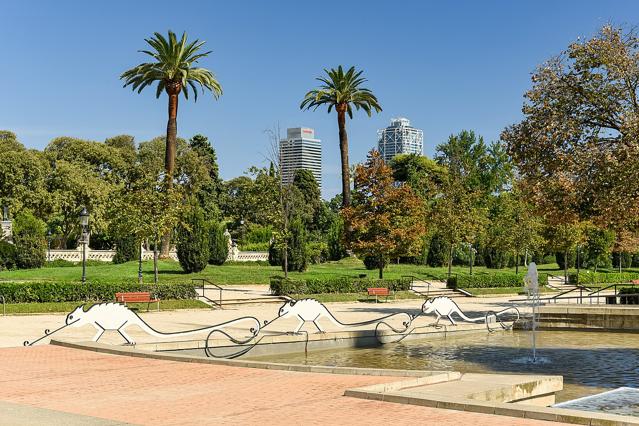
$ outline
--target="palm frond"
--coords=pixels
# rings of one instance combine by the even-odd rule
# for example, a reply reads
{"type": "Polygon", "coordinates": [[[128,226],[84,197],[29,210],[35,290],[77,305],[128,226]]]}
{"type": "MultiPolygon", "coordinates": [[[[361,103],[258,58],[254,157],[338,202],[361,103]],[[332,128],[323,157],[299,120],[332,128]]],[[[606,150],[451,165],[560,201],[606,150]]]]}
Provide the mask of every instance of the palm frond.
{"type": "Polygon", "coordinates": [[[337,68],[324,69],[324,75],[316,78],[316,81],[321,83],[318,88],[312,90],[306,93],[300,105],[300,109],[305,110],[311,109],[316,110],[319,106],[326,105],[329,113],[339,105],[346,105],[346,111],[351,119],[353,115],[353,106],[356,110],[363,109],[370,117],[373,111],[381,113],[382,109],[377,99],[371,90],[360,86],[368,80],[362,76],[363,72],[352,67],[345,71],[341,64],[337,68]]]}
{"type": "Polygon", "coordinates": [[[223,94],[221,85],[212,72],[208,69],[192,66],[200,60],[213,52],[200,50],[206,42],[197,40],[188,43],[186,31],[183,33],[179,40],[173,31],[168,31],[168,37],[156,32],[152,37],[144,40],[152,48],[148,50],[140,50],[140,52],[154,59],[153,62],[142,63],[122,73],[119,78],[124,80],[124,87],[130,86],[133,91],[141,92],[144,88],[157,82],[156,97],[160,96],[169,87],[175,87],[177,82],[178,94],[181,90],[187,100],[190,94],[189,86],[193,94],[194,102],[198,97],[198,92],[210,91],[216,99],[223,94]]]}

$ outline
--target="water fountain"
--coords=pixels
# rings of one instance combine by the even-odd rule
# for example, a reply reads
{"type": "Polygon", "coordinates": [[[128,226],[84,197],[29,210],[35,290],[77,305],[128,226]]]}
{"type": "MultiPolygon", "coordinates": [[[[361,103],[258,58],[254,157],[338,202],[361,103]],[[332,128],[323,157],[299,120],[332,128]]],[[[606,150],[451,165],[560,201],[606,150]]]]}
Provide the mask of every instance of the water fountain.
{"type": "Polygon", "coordinates": [[[536,330],[538,322],[539,308],[540,301],[539,294],[538,274],[536,264],[535,262],[531,262],[528,266],[528,271],[524,279],[525,288],[527,295],[527,301],[532,311],[531,321],[530,325],[531,329],[531,338],[532,356],[530,360],[533,364],[538,361],[536,351],[536,330]]]}

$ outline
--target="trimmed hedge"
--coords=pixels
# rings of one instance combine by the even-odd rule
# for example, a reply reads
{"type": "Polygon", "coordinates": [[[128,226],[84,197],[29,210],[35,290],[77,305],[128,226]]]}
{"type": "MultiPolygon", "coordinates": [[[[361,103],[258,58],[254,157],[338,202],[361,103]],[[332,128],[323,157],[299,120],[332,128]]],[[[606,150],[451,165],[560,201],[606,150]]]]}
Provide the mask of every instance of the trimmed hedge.
{"type": "MultiPolygon", "coordinates": [[[[473,275],[454,275],[446,279],[448,288],[486,288],[509,287],[523,287],[525,273],[521,273],[517,274],[509,272],[495,272],[493,273],[477,273],[473,275]]],[[[547,283],[548,273],[538,273],[539,285],[543,286],[547,283]]]]}
{"type": "Polygon", "coordinates": [[[113,301],[116,292],[125,292],[148,291],[162,299],[191,299],[197,296],[193,284],[160,284],[156,285],[148,284],[140,285],[136,283],[123,283],[119,284],[105,283],[89,283],[85,284],[73,283],[62,283],[40,282],[26,283],[0,282],[0,295],[4,296],[6,303],[53,302],[108,301],[113,301]]]}
{"type": "Polygon", "coordinates": [[[335,293],[356,293],[365,292],[367,288],[376,287],[385,287],[395,291],[405,291],[410,289],[411,280],[403,278],[397,279],[384,279],[380,280],[345,277],[326,279],[317,279],[297,280],[287,279],[279,277],[271,277],[270,284],[271,293],[275,295],[306,294],[335,293]]]}
{"type": "MultiPolygon", "coordinates": [[[[621,283],[628,283],[633,280],[639,279],[639,272],[599,272],[595,273],[591,272],[584,272],[580,274],[579,283],[584,285],[591,284],[621,283]]],[[[577,282],[577,273],[568,273],[568,279],[569,283],[576,284],[577,282]]]]}

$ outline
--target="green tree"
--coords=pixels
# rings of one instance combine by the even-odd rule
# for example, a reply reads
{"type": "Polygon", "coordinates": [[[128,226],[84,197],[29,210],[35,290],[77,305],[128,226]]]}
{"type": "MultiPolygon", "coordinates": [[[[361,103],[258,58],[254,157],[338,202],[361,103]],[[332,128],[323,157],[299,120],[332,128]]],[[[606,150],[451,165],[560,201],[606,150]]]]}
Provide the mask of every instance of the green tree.
{"type": "Polygon", "coordinates": [[[595,227],[591,227],[586,230],[586,243],[584,253],[584,259],[587,266],[593,268],[596,273],[598,267],[610,267],[612,250],[615,242],[615,233],[612,231],[595,227]]]}
{"type": "Polygon", "coordinates": [[[208,171],[208,175],[209,179],[205,182],[197,192],[196,196],[200,205],[204,209],[207,219],[212,220],[219,220],[219,200],[222,182],[219,176],[219,168],[217,162],[217,156],[207,137],[199,134],[198,134],[189,139],[189,146],[203,161],[208,171]]]}
{"type": "Polygon", "coordinates": [[[296,216],[290,223],[290,227],[289,229],[290,233],[288,245],[288,266],[289,270],[301,272],[305,271],[308,263],[307,248],[307,241],[306,232],[302,218],[296,216]]]}
{"type": "MultiPolygon", "coordinates": [[[[572,253],[579,244],[583,242],[584,238],[584,232],[585,224],[577,222],[570,223],[566,221],[562,221],[556,224],[549,224],[547,231],[547,236],[550,247],[555,251],[563,253],[563,259],[569,259],[569,253],[572,253]]],[[[564,262],[564,278],[565,282],[568,282],[568,262],[564,262]]]]}
{"type": "MultiPolygon", "coordinates": [[[[193,66],[201,59],[208,56],[211,52],[201,50],[205,42],[197,40],[187,43],[187,36],[184,32],[179,42],[174,32],[168,31],[168,39],[156,32],[153,37],[145,40],[152,49],[140,51],[152,58],[152,62],[142,63],[135,67],[124,72],[120,77],[125,81],[124,87],[131,86],[132,90],[139,93],[146,87],[157,82],[156,91],[156,99],[165,91],[168,96],[168,117],[165,152],[166,185],[170,188],[173,182],[177,148],[177,124],[178,98],[181,92],[187,100],[191,89],[196,102],[200,90],[209,90],[216,99],[222,94],[222,87],[212,72],[205,68],[193,66]]],[[[162,252],[162,257],[168,257],[170,241],[170,232],[163,237],[162,252]]]]}
{"type": "Polygon", "coordinates": [[[178,226],[177,252],[179,261],[182,268],[186,273],[200,272],[205,268],[209,260],[210,241],[209,238],[209,228],[204,216],[202,209],[198,206],[194,204],[186,213],[182,224],[178,226]]]}
{"type": "Polygon", "coordinates": [[[45,235],[46,226],[44,222],[37,218],[28,211],[24,211],[16,216],[14,222],[14,232],[13,239],[15,246],[16,266],[21,269],[38,268],[44,266],[47,246],[45,235]]]}
{"type": "Polygon", "coordinates": [[[378,151],[373,150],[368,154],[366,164],[357,166],[355,174],[355,187],[353,205],[342,210],[345,222],[352,224],[351,247],[360,258],[369,257],[378,258],[379,278],[383,278],[383,267],[387,259],[418,253],[426,230],[424,226],[424,208],[422,200],[416,195],[408,185],[395,186],[392,171],[385,163],[378,151]]]}
{"type": "Polygon", "coordinates": [[[315,109],[326,104],[329,114],[334,108],[337,114],[339,134],[341,163],[343,207],[348,207],[351,201],[350,186],[350,173],[348,151],[348,138],[346,128],[346,113],[352,120],[353,114],[353,106],[356,110],[363,109],[370,118],[372,111],[381,112],[381,108],[376,97],[371,90],[360,86],[367,81],[362,75],[363,71],[358,71],[352,66],[345,73],[341,65],[336,69],[324,70],[326,75],[315,79],[322,83],[319,87],[308,92],[300,105],[300,109],[315,109]]]}
{"type": "Polygon", "coordinates": [[[0,130],[0,152],[16,151],[21,152],[25,151],[24,145],[20,143],[15,133],[5,130],[0,130]]]}
{"type": "Polygon", "coordinates": [[[228,245],[229,241],[226,232],[226,225],[223,223],[214,223],[210,225],[210,243],[209,264],[216,265],[222,265],[228,259],[228,245]]]}
{"type": "Polygon", "coordinates": [[[348,255],[343,239],[344,237],[344,226],[343,221],[338,216],[332,223],[328,231],[327,240],[329,260],[335,261],[340,260],[348,255]]]}

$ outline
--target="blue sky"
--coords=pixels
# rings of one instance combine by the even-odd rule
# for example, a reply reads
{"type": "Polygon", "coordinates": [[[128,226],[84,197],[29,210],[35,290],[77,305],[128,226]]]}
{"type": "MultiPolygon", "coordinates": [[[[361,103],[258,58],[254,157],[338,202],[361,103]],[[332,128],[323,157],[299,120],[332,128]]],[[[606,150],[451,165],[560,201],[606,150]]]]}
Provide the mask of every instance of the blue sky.
{"type": "Polygon", "coordinates": [[[639,24],[639,2],[629,1],[331,1],[313,2],[291,1],[150,2],[5,1],[0,2],[3,94],[0,104],[0,129],[12,129],[26,146],[41,149],[55,136],[65,135],[96,140],[123,133],[134,135],[139,142],[166,132],[166,97],[156,100],[152,89],[137,95],[123,88],[118,74],[144,60],[137,50],[146,47],[143,39],[156,31],[165,33],[169,29],[206,41],[213,54],[200,64],[214,71],[225,90],[219,102],[206,95],[195,103],[181,100],[178,122],[179,135],[187,138],[197,133],[208,135],[217,151],[223,179],[241,175],[250,165],[263,165],[269,142],[263,131],[279,122],[284,132],[287,127],[308,126],[316,129],[316,136],[322,140],[324,161],[323,194],[327,198],[340,191],[336,117],[323,111],[301,112],[298,104],[325,67],[354,65],[363,69],[384,110],[371,118],[360,112],[348,125],[352,162],[362,161],[376,142],[376,132],[387,125],[391,117],[404,116],[425,132],[425,153],[432,156],[435,146],[462,129],[473,129],[488,140],[496,140],[503,127],[520,119],[523,92],[530,86],[530,74],[536,66],[564,49],[578,37],[589,37],[606,23],[630,26],[639,24]]]}

